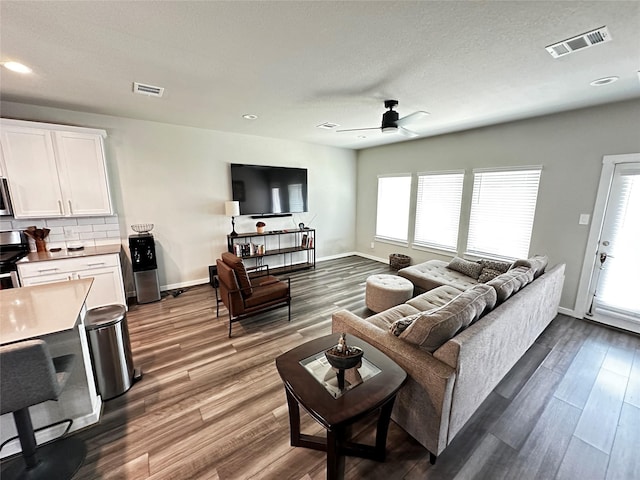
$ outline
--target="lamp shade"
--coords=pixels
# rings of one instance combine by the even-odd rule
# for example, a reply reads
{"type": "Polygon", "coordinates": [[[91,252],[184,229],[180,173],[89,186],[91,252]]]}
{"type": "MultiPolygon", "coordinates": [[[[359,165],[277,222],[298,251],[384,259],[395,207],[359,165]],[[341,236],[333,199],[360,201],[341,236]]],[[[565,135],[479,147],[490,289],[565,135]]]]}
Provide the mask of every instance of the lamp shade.
{"type": "Polygon", "coordinates": [[[228,216],[233,217],[238,216],[240,215],[239,202],[237,201],[226,201],[225,204],[225,215],[228,216]]]}

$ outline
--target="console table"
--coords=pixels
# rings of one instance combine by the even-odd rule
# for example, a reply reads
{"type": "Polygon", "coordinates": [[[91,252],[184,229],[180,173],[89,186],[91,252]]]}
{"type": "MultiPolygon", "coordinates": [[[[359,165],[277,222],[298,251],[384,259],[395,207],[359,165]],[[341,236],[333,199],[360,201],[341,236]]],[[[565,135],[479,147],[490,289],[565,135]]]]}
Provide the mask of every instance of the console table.
{"type": "Polygon", "coordinates": [[[227,235],[227,241],[228,251],[244,259],[255,259],[255,265],[263,265],[267,257],[283,256],[280,263],[274,258],[278,265],[269,265],[270,273],[275,274],[286,273],[315,267],[315,249],[316,233],[315,229],[306,228],[304,229],[277,230],[260,233],[255,232],[249,233],[241,233],[236,236],[227,235]]]}

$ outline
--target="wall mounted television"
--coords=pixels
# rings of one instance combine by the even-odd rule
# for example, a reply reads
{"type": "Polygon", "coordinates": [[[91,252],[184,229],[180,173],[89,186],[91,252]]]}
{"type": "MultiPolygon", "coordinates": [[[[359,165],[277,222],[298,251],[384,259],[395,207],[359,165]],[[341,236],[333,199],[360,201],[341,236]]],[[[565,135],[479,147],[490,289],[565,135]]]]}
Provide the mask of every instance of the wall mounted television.
{"type": "Polygon", "coordinates": [[[308,212],[307,169],[302,168],[280,167],[260,165],[237,164],[231,163],[232,200],[239,202],[241,215],[262,216],[289,216],[293,213],[308,212]]]}

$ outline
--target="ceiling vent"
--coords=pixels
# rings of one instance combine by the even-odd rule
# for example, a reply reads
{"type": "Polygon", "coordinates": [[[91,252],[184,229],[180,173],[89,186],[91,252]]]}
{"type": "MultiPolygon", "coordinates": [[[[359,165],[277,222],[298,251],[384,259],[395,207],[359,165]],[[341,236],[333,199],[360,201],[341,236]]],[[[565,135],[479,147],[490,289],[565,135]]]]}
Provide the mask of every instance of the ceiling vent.
{"type": "Polygon", "coordinates": [[[318,127],[316,128],[327,129],[333,129],[341,125],[334,123],[330,122],[326,122],[316,126],[318,127]]]}
{"type": "Polygon", "coordinates": [[[159,97],[163,97],[164,88],[143,84],[134,81],[133,86],[133,92],[139,94],[148,96],[159,97]]]}
{"type": "Polygon", "coordinates": [[[556,58],[603,43],[611,41],[611,36],[606,26],[597,29],[580,35],[545,47],[552,57],[556,58]]]}

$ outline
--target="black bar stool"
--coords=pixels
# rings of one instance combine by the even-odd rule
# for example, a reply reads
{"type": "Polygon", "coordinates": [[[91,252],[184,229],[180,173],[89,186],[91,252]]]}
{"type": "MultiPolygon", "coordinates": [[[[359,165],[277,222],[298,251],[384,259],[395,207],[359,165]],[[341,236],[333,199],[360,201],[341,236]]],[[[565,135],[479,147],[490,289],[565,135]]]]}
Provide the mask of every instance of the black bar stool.
{"type": "Polygon", "coordinates": [[[65,437],[37,447],[34,431],[28,407],[50,400],[57,400],[71,372],[75,356],[69,355],[52,359],[47,344],[41,340],[28,340],[0,347],[0,414],[12,412],[22,449],[22,458],[11,459],[2,469],[0,476],[3,480],[18,478],[25,479],[70,479],[78,471],[86,455],[86,447],[82,441],[74,437],[65,437]]]}

